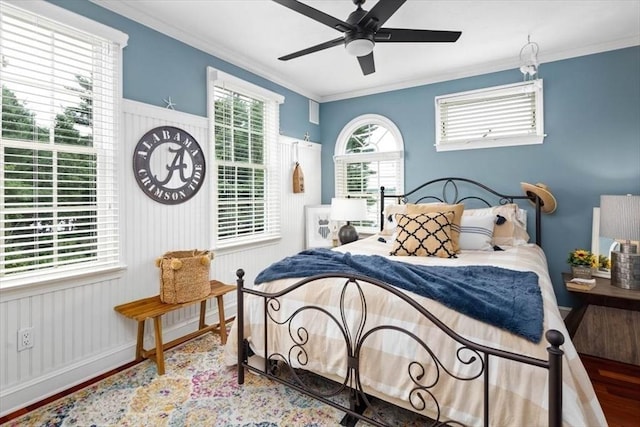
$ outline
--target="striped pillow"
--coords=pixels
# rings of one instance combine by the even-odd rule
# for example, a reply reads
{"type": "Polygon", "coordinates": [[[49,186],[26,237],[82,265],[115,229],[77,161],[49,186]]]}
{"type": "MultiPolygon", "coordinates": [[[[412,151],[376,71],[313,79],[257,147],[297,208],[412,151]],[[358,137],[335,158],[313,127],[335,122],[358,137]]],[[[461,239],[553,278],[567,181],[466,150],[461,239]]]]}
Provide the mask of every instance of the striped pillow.
{"type": "Polygon", "coordinates": [[[480,215],[476,216],[468,215],[463,215],[461,219],[460,236],[459,241],[460,249],[467,250],[493,251],[493,247],[492,242],[494,226],[494,215],[480,215]]]}

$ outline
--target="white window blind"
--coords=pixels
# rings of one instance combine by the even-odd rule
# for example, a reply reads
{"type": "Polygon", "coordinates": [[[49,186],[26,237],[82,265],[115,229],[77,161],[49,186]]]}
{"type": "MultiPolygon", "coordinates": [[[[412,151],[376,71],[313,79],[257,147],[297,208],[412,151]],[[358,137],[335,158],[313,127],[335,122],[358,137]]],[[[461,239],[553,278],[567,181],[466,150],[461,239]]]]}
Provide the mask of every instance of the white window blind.
{"type": "Polygon", "coordinates": [[[379,231],[380,207],[379,203],[380,187],[384,185],[386,194],[402,194],[402,188],[398,178],[403,176],[403,171],[401,153],[385,153],[381,155],[370,155],[363,159],[352,158],[348,155],[335,157],[336,188],[335,193],[337,198],[363,198],[367,200],[367,221],[353,222],[361,231],[374,233],[379,231]]]}
{"type": "Polygon", "coordinates": [[[367,200],[367,221],[352,222],[360,232],[375,233],[379,231],[380,212],[381,208],[379,204],[380,187],[384,185],[386,194],[402,194],[404,178],[404,157],[402,136],[394,123],[385,117],[377,115],[368,114],[356,118],[344,127],[338,138],[334,159],[335,175],[335,197],[342,198],[362,198],[367,200]]]}
{"type": "Polygon", "coordinates": [[[543,89],[542,80],[535,80],[526,82],[455,94],[440,96],[435,98],[436,110],[436,147],[439,151],[494,147],[503,146],[542,143],[544,137],[543,118],[543,89]]]}
{"type": "MultiPolygon", "coordinates": [[[[75,29],[68,22],[60,23],[29,10],[24,10],[3,2],[0,14],[0,36],[2,100],[0,154],[0,273],[4,284],[10,279],[24,279],[37,275],[40,279],[48,274],[71,274],[119,265],[118,181],[117,143],[120,94],[121,49],[126,42],[126,35],[113,30],[118,42],[75,29]]],[[[44,12],[55,11],[57,17],[74,20],[77,16],[48,4],[31,3],[29,7],[40,6],[44,12]]],[[[83,28],[87,23],[86,18],[80,18],[83,28]]],[[[104,34],[104,26],[96,24],[104,34]]]]}
{"type": "Polygon", "coordinates": [[[209,100],[212,137],[215,154],[215,204],[214,245],[217,248],[271,239],[280,238],[280,208],[278,154],[279,105],[284,99],[280,96],[216,70],[209,69],[209,100]]]}

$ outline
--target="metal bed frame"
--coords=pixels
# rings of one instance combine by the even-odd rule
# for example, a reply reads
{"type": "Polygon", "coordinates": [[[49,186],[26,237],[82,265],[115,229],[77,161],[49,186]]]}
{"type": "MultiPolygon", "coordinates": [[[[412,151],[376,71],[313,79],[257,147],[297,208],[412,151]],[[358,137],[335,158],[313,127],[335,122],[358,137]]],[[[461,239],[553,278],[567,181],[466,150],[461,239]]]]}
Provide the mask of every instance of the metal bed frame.
{"type": "Polygon", "coordinates": [[[432,201],[454,204],[469,202],[478,202],[487,207],[495,206],[482,197],[475,195],[468,195],[464,197],[459,197],[458,183],[466,183],[470,189],[478,188],[488,193],[497,199],[496,203],[503,205],[509,203],[514,203],[514,200],[529,200],[534,204],[535,218],[535,243],[541,247],[541,199],[536,195],[504,195],[476,181],[467,178],[451,177],[447,177],[429,181],[402,195],[391,195],[385,194],[385,187],[380,187],[380,226],[382,231],[384,224],[384,209],[387,204],[385,199],[392,199],[399,204],[404,204],[414,200],[412,203],[416,203],[432,201]],[[420,195],[426,188],[438,183],[442,183],[441,196],[429,195],[420,195]]]}
{"type": "MultiPolygon", "coordinates": [[[[359,420],[364,420],[376,426],[389,426],[390,420],[385,420],[384,415],[372,407],[372,398],[360,381],[360,361],[365,342],[373,335],[385,331],[403,334],[415,341],[430,356],[425,360],[413,360],[409,365],[406,373],[412,382],[413,388],[406,397],[407,406],[420,415],[429,402],[437,413],[436,419],[425,417],[425,425],[463,425],[455,420],[441,419],[440,405],[433,389],[441,377],[447,376],[460,381],[472,381],[480,378],[484,381],[483,406],[483,423],[489,427],[491,418],[489,384],[491,357],[507,359],[548,370],[548,425],[554,427],[562,425],[562,363],[564,336],[558,330],[548,330],[544,336],[549,343],[547,360],[534,358],[474,343],[459,335],[409,296],[390,284],[361,275],[347,274],[322,274],[303,279],[285,289],[275,293],[267,293],[245,286],[243,269],[239,269],[237,273],[238,325],[238,384],[244,383],[245,369],[272,379],[346,413],[340,424],[352,427],[359,420]],[[309,341],[310,334],[305,326],[294,326],[300,314],[310,310],[325,315],[328,322],[336,326],[344,341],[347,360],[347,374],[338,382],[329,382],[333,385],[326,390],[319,390],[309,385],[292,365],[305,367],[308,360],[306,345],[309,341]],[[455,358],[457,362],[467,366],[474,373],[463,376],[450,371],[445,365],[445,359],[421,337],[392,323],[386,324],[369,324],[367,317],[367,303],[364,290],[373,287],[389,294],[392,306],[414,311],[416,316],[423,316],[458,344],[454,355],[449,355],[449,361],[455,358]],[[288,294],[306,286],[313,286],[314,282],[330,277],[343,279],[339,302],[340,314],[335,315],[318,305],[301,306],[286,313],[282,313],[282,299],[288,294]],[[264,354],[259,355],[265,360],[263,368],[254,367],[248,362],[253,353],[244,335],[244,304],[245,294],[259,297],[263,306],[265,331],[264,354]],[[268,323],[286,329],[293,344],[286,352],[268,350],[268,323]],[[347,325],[346,318],[345,295],[355,293],[359,298],[360,310],[356,329],[347,325]],[[426,385],[420,380],[428,368],[437,370],[436,380],[426,385]],[[335,396],[349,392],[349,406],[336,400],[335,396]],[[367,408],[370,415],[363,414],[367,408]]],[[[404,202],[419,189],[437,182],[444,182],[443,197],[426,196],[441,201],[453,200],[459,202],[471,199],[479,200],[489,205],[484,199],[473,196],[458,198],[458,190],[455,181],[464,181],[481,187],[508,203],[515,199],[530,199],[525,196],[505,196],[470,180],[459,178],[445,178],[431,181],[404,195],[398,196],[387,196],[381,188],[381,206],[384,211],[384,197],[393,197],[404,202]],[[447,199],[445,192],[453,185],[455,197],[447,199]]],[[[539,214],[541,204],[536,202],[536,243],[540,244],[539,214]]]]}

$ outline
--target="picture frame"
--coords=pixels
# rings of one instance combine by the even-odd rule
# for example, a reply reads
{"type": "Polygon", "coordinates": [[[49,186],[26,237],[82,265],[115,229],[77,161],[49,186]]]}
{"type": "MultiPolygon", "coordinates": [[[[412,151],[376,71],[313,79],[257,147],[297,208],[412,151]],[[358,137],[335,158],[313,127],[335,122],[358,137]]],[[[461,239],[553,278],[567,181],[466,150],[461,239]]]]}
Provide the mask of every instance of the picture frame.
{"type": "Polygon", "coordinates": [[[306,248],[329,248],[333,246],[333,237],[334,231],[332,227],[332,223],[330,219],[331,209],[331,205],[310,205],[305,207],[305,222],[306,248]]]}
{"type": "MultiPolygon", "coordinates": [[[[610,260],[612,251],[617,250],[618,242],[613,239],[601,236],[599,231],[600,223],[600,207],[593,207],[592,226],[592,235],[591,252],[596,256],[604,255],[610,260]]],[[[610,278],[611,274],[610,270],[605,268],[599,268],[592,271],[593,276],[604,278],[610,278]]]]}

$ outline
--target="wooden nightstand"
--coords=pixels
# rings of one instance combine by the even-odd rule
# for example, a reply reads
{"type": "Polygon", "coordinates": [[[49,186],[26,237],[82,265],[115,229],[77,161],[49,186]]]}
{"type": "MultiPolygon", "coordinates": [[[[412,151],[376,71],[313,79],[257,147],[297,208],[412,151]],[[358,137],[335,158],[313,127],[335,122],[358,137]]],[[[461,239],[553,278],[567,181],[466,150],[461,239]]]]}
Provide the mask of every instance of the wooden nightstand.
{"type": "MultiPolygon", "coordinates": [[[[575,336],[576,349],[581,345],[579,352],[620,361],[627,363],[640,364],[640,291],[623,289],[611,285],[609,279],[601,278],[596,278],[596,286],[590,290],[584,290],[566,289],[573,295],[579,297],[579,304],[565,317],[565,324],[572,340],[575,336]],[[588,308],[590,312],[578,334],[578,328],[583,321],[588,308]]],[[[563,281],[568,282],[573,276],[569,273],[562,273],[563,281]]]]}

